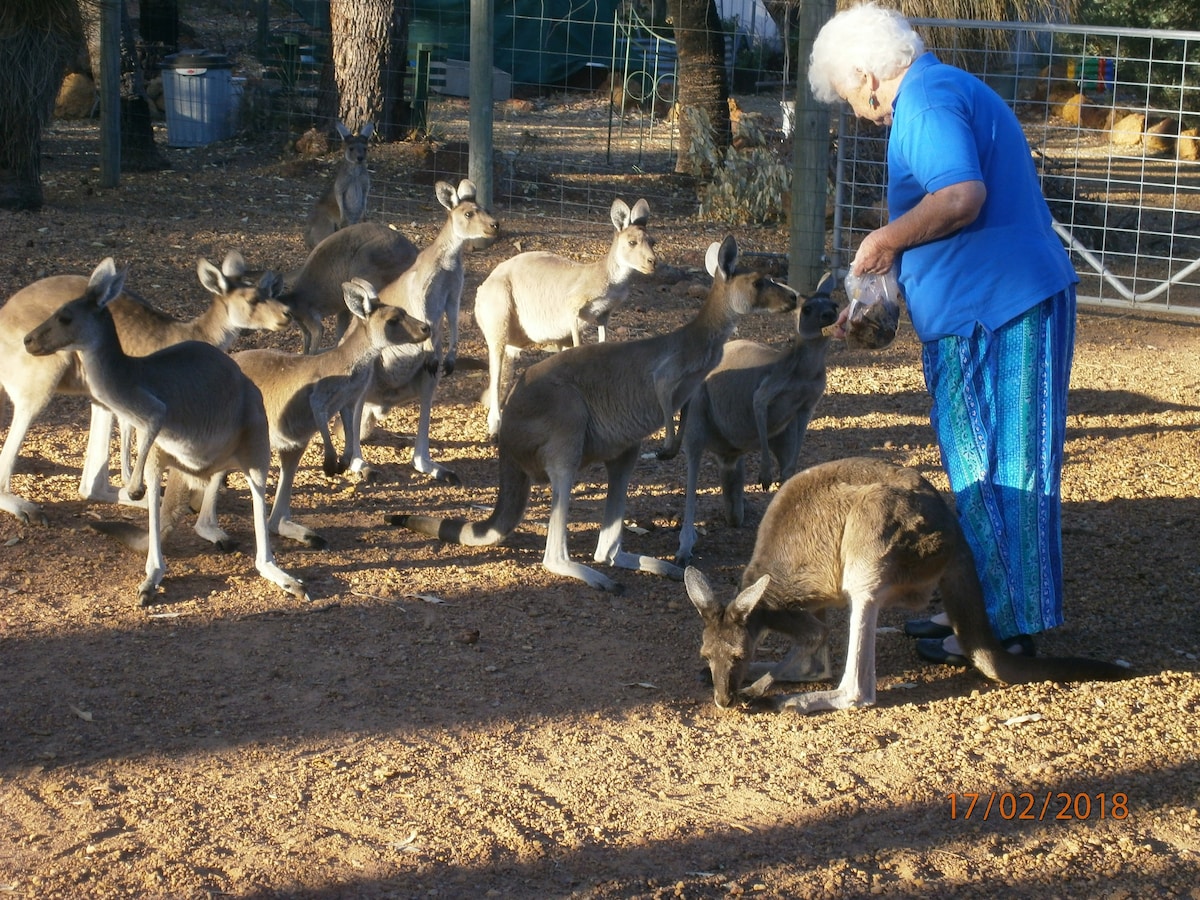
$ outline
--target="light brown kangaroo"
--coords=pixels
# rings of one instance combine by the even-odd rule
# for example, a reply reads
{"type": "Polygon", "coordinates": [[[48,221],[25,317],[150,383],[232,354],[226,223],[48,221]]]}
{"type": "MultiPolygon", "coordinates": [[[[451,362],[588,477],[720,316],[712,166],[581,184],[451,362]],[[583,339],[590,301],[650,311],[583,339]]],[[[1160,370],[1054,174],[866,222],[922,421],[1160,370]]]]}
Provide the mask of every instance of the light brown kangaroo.
{"type": "Polygon", "coordinates": [[[612,312],[628,298],[630,278],[634,272],[653,273],[656,263],[653,240],[646,231],[649,219],[649,205],[641,198],[631,209],[619,198],[611,205],[610,216],[615,232],[607,257],[586,264],[544,251],[528,251],[504,261],[494,269],[476,291],[474,318],[485,338],[489,357],[489,382],[486,394],[489,436],[494,437],[498,431],[502,406],[507,394],[508,370],[521,349],[543,344],[565,347],[568,337],[574,346],[580,345],[580,320],[597,324],[599,341],[606,340],[606,327],[612,312]]]}
{"type": "Polygon", "coordinates": [[[343,142],[343,153],[327,186],[318,199],[309,217],[305,232],[306,246],[311,249],[338,230],[361,222],[365,214],[370,185],[370,177],[366,165],[369,140],[373,132],[373,123],[365,124],[358,133],[352,133],[340,120],[335,126],[343,142]]]}
{"type": "Polygon", "coordinates": [[[721,361],[681,411],[678,435],[686,456],[687,470],[684,505],[676,565],[687,566],[691,560],[697,537],[695,525],[697,488],[702,457],[706,450],[719,456],[725,519],[731,527],[740,527],[744,519],[745,453],[758,449],[760,462],[758,482],[765,492],[775,481],[771,455],[778,461],[781,481],[795,474],[799,450],[809,423],[826,386],[825,358],[829,340],[821,330],[837,321],[838,307],[829,294],[834,279],[823,279],[813,296],[803,301],[796,314],[796,334],[789,349],[779,349],[748,340],[734,340],[726,343],[721,361]]]}
{"type": "Polygon", "coordinates": [[[827,629],[816,614],[827,608],[849,606],[849,641],[845,671],[836,689],[770,696],[773,707],[802,713],[873,705],[876,696],[875,637],[878,612],[885,607],[923,608],[937,590],[965,655],[988,679],[1009,684],[1043,681],[1117,680],[1128,676],[1128,670],[1115,664],[1084,658],[1025,657],[1008,653],[991,631],[973,558],[954,513],[935,488],[915,471],[870,458],[850,458],[817,465],[792,477],[776,494],[760,525],[753,555],[742,576],[742,591],[729,603],[718,600],[700,570],[690,567],[685,572],[686,590],[705,622],[701,652],[711,668],[716,706],[727,709],[740,698],[759,699],[775,681],[810,680],[811,656],[826,645],[827,629]],[[758,644],[768,630],[784,635],[792,641],[790,652],[749,687],[745,687],[758,644]]]}
{"type": "MultiPolygon", "coordinates": [[[[430,326],[401,309],[381,303],[373,286],[359,278],[343,285],[344,300],[355,318],[342,341],[337,346],[317,355],[298,355],[272,349],[252,349],[233,354],[233,359],[262,392],[270,429],[271,445],[280,457],[280,474],[268,524],[270,531],[319,550],[327,544],[320,535],[291,518],[290,498],[295,476],[302,456],[314,434],[320,433],[324,445],[323,470],[331,476],[347,469],[350,444],[340,460],[335,452],[328,424],[333,415],[340,413],[346,434],[354,433],[353,415],[373,376],[375,364],[383,350],[399,345],[420,343],[429,339],[430,326]]],[[[202,509],[200,516],[215,523],[215,509],[202,509]]]]}
{"type": "MultiPolygon", "coordinates": [[[[89,278],[75,275],[46,277],[16,292],[0,310],[0,394],[7,393],[13,404],[12,420],[0,456],[0,508],[25,521],[47,522],[45,514],[34,504],[10,492],[10,482],[20,448],[30,426],[56,393],[88,396],[89,389],[79,355],[68,350],[37,358],[25,352],[23,342],[25,335],[63,305],[84,293],[89,278]]],[[[185,321],[174,319],[126,291],[107,305],[124,349],[131,356],[144,356],[169,345],[188,340],[200,340],[226,351],[244,329],[280,330],[292,322],[288,308],[276,298],[282,283],[278,275],[269,271],[258,275],[250,274],[240,253],[230,252],[219,269],[204,258],[196,264],[199,281],[212,295],[211,305],[198,317],[185,321]]],[[[94,402],[91,408],[91,424],[79,491],[88,500],[116,502],[119,490],[110,483],[109,465],[113,412],[94,402]]]]}
{"type": "Polygon", "coordinates": [[[147,555],[145,580],[137,588],[141,605],[152,602],[165,571],[161,545],[162,532],[160,485],[163,471],[170,469],[167,492],[202,488],[214,494],[227,470],[244,471],[253,500],[256,546],[255,566],[262,576],[298,598],[308,600],[301,583],[278,567],[273,558],[267,527],[265,480],[270,458],[269,432],[261,393],[225,352],[199,341],[185,341],[141,357],[130,356],[122,350],[113,318],[107,308],[123,289],[124,275],[109,257],[96,268],[80,296],[60,308],[24,337],[25,350],[36,357],[71,349],[79,355],[90,392],[96,401],[136,426],[139,440],[137,461],[127,488],[131,498],[147,497],[148,531],[144,534],[129,523],[98,523],[92,526],[137,546],[144,541],[147,555]]]}
{"type": "Polygon", "coordinates": [[[581,580],[598,589],[619,592],[621,585],[597,571],[570,559],[567,542],[570,495],[579,470],[595,462],[604,462],[609,477],[603,522],[594,559],[610,565],[680,578],[683,571],[666,561],[622,551],[621,544],[627,489],[642,439],[664,427],[668,445],[673,439],[675,414],[720,358],[721,349],[740,316],[754,311],[782,312],[795,308],[796,292],[757,272],[737,270],[737,245],[732,235],[710,247],[706,262],[714,284],[694,320],[673,332],[628,342],[586,344],[563,351],[524,370],[513,390],[498,435],[499,475],[497,501],[491,516],[478,523],[413,515],[392,515],[387,521],[440,539],[470,545],[494,545],[514,530],[523,518],[533,480],[551,483],[551,509],[543,566],[553,573],[581,580]]]}
{"type": "Polygon", "coordinates": [[[351,470],[363,469],[359,441],[388,409],[417,397],[421,403],[412,464],[415,469],[440,481],[459,483],[458,475],[431,459],[429,435],[434,397],[441,373],[452,374],[457,360],[460,306],[465,275],[463,254],[467,245],[496,239],[500,223],[476,201],[476,186],[470,179],[462,179],[457,188],[440,180],[435,186],[436,197],[447,212],[445,222],[432,243],[421,251],[408,269],[378,290],[381,302],[401,308],[430,326],[429,344],[422,345],[398,345],[386,348],[375,363],[375,373],[355,415],[359,427],[346,435],[351,470]],[[443,348],[443,327],[446,340],[443,348]]]}

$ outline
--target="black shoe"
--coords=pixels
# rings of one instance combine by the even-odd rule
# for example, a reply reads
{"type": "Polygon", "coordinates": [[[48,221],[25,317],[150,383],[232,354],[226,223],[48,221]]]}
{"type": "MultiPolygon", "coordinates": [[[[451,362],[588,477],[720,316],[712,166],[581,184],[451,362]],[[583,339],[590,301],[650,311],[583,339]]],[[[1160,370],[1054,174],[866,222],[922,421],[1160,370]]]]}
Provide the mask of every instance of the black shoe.
{"type": "MultiPolygon", "coordinates": [[[[925,638],[916,640],[917,655],[928,662],[963,667],[971,665],[970,660],[959,654],[949,652],[945,649],[942,638],[925,638]]],[[[1018,635],[1000,643],[1007,652],[1029,657],[1036,656],[1036,648],[1032,637],[1028,635],[1018,635]]]]}
{"type": "Polygon", "coordinates": [[[906,621],[904,625],[904,632],[907,636],[920,639],[942,639],[953,634],[953,630],[950,626],[937,623],[926,617],[925,619],[915,619],[906,621]]]}
{"type": "Polygon", "coordinates": [[[967,658],[959,654],[951,653],[944,648],[943,637],[932,637],[930,638],[921,638],[916,641],[916,653],[923,659],[932,663],[964,667],[971,665],[967,658]]]}

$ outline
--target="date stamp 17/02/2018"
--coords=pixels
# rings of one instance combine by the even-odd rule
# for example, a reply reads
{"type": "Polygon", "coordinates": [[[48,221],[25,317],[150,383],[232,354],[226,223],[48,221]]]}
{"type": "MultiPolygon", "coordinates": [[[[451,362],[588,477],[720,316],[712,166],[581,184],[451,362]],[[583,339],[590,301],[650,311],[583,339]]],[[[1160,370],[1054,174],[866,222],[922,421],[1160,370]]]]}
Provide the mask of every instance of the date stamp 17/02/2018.
{"type": "Polygon", "coordinates": [[[1058,792],[1047,790],[1043,792],[956,792],[948,795],[951,820],[959,820],[999,818],[1004,820],[1041,821],[1083,821],[1109,819],[1126,820],[1130,815],[1128,795],[1123,792],[1058,792]]]}

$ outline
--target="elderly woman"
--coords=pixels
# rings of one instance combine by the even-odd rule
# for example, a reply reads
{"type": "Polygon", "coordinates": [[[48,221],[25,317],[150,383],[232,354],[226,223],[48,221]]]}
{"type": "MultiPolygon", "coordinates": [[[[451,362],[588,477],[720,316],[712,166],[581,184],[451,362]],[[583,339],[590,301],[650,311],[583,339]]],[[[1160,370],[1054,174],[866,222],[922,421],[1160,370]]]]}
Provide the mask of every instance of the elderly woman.
{"type": "MultiPolygon", "coordinates": [[[[887,147],[889,223],[864,237],[850,268],[857,274],[884,273],[895,266],[922,349],[923,368],[932,403],[931,418],[963,528],[978,570],[992,627],[1011,652],[1034,654],[1031,635],[1062,623],[1061,485],[1067,390],[1073,352],[1077,277],[1051,222],[1026,139],[1012,110],[983,81],[926,53],[922,39],[898,12],[868,2],[839,13],[822,28],[813,45],[808,79],[816,99],[826,102],[846,101],[857,116],[891,128],[887,147]]],[[[931,661],[967,665],[943,613],[931,619],[908,622],[906,632],[918,638],[918,654],[931,661]]]]}

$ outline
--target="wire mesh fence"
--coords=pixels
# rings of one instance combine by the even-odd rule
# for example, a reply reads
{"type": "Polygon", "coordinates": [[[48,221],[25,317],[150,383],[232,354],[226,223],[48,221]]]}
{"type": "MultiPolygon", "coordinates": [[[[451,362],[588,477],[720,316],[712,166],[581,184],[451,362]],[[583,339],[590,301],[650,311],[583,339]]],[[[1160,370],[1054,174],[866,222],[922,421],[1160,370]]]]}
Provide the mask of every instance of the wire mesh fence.
{"type": "MultiPolygon", "coordinates": [[[[915,21],[938,56],[979,75],[1011,103],[1023,123],[1046,196],[1082,280],[1081,301],[1200,315],[1200,88],[1200,33],[1042,24],[920,19],[915,21]]],[[[493,78],[493,205],[499,214],[536,216],[556,221],[561,229],[607,231],[607,209],[614,198],[647,198],[657,219],[685,225],[703,218],[702,183],[676,173],[682,149],[675,100],[677,74],[676,29],[664,20],[660,3],[607,0],[497,3],[493,78]]],[[[470,113],[467,86],[470,26],[467,2],[418,1],[404,27],[402,86],[403,138],[372,145],[372,216],[405,223],[428,208],[435,179],[456,182],[468,172],[470,113]]],[[[316,0],[273,0],[267,20],[229,16],[219,0],[181,5],[185,16],[203,8],[211,14],[196,38],[233,57],[239,135],[268,144],[273,154],[322,122],[321,94],[332,89],[328,5],[316,0]]],[[[748,216],[749,201],[714,213],[734,224],[766,222],[755,237],[767,250],[787,247],[787,184],[797,34],[752,0],[722,0],[733,117],[742,145],[758,146],[746,172],[781,172],[785,183],[760,189],[769,207],[748,216]]],[[[830,263],[844,271],[862,234],[886,221],[886,133],[843,112],[837,119],[830,168],[830,263]]],[[[319,169],[298,203],[310,202],[321,187],[319,169]]],[[[336,143],[324,158],[332,166],[336,143]]]]}
{"type": "MultiPolygon", "coordinates": [[[[915,22],[938,57],[978,74],[1011,103],[1023,125],[1059,233],[1069,248],[1081,279],[1080,302],[1200,315],[1200,48],[1200,33],[923,19],[915,22]]],[[[862,235],[885,222],[885,131],[844,114],[838,124],[834,264],[847,266],[862,235]]]]}

